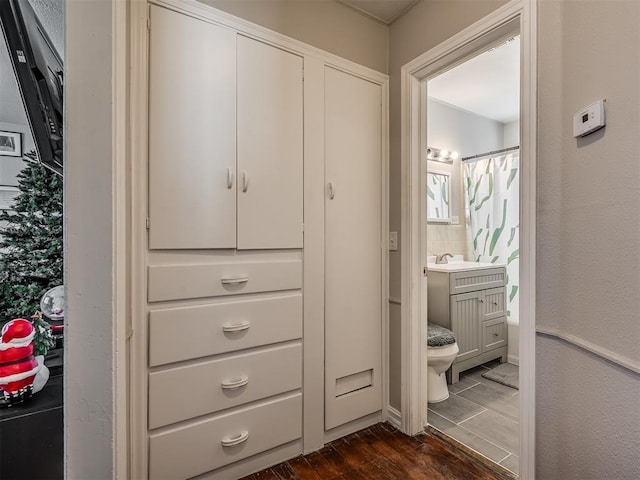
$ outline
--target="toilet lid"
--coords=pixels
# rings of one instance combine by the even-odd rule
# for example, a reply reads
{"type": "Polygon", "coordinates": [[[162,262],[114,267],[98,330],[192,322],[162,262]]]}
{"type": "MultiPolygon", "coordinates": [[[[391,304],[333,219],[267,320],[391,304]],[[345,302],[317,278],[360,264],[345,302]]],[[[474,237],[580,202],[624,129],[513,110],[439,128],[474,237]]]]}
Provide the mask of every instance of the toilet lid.
{"type": "Polygon", "coordinates": [[[432,323],[428,323],[427,336],[427,345],[430,347],[440,347],[452,344],[456,342],[455,337],[451,331],[441,326],[432,323]]]}

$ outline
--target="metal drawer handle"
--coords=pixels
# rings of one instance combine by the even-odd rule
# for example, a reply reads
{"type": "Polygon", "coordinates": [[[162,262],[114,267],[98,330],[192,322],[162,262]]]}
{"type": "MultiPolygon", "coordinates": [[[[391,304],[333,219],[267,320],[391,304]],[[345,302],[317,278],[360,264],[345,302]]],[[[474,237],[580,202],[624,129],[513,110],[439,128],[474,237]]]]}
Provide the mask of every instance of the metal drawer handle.
{"type": "Polygon", "coordinates": [[[249,379],[248,376],[243,376],[241,377],[236,377],[226,382],[221,382],[221,389],[231,390],[240,388],[248,384],[249,379]]]}
{"type": "Polygon", "coordinates": [[[333,182],[329,182],[328,185],[328,189],[329,197],[330,199],[334,199],[336,191],[335,190],[335,185],[333,182]]]}
{"type": "Polygon", "coordinates": [[[223,333],[224,332],[230,332],[232,333],[244,331],[249,329],[251,325],[249,321],[243,321],[243,322],[235,324],[226,324],[222,326],[223,333]]]}
{"type": "Polygon", "coordinates": [[[482,299],[477,299],[482,303],[484,303],[484,300],[482,299]]]}
{"type": "Polygon", "coordinates": [[[237,434],[228,437],[221,440],[221,445],[224,447],[230,447],[238,445],[244,442],[248,439],[249,435],[249,431],[244,431],[237,434]]]}
{"type": "Polygon", "coordinates": [[[242,188],[242,192],[246,193],[248,189],[249,183],[249,177],[247,172],[243,172],[242,181],[243,185],[242,188]]]}
{"type": "Polygon", "coordinates": [[[497,306],[498,304],[498,302],[492,302],[493,304],[497,306]]]}
{"type": "Polygon", "coordinates": [[[498,337],[500,335],[498,333],[494,333],[493,335],[494,337],[498,337]]]}
{"type": "Polygon", "coordinates": [[[236,285],[244,283],[246,283],[250,280],[248,275],[238,275],[240,276],[227,277],[223,277],[221,280],[222,284],[227,285],[236,285]]]}
{"type": "Polygon", "coordinates": [[[233,180],[234,176],[232,168],[228,167],[230,168],[227,168],[227,187],[228,189],[232,189],[233,185],[233,180]]]}

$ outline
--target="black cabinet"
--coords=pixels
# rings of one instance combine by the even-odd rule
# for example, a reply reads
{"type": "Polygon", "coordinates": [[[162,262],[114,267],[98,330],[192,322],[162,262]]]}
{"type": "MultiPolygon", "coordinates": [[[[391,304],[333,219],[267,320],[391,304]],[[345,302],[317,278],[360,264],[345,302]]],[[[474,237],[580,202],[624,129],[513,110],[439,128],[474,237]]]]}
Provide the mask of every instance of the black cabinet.
{"type": "MultiPolygon", "coordinates": [[[[23,403],[12,407],[0,409],[0,480],[62,480],[64,476],[63,393],[63,374],[51,376],[44,389],[23,403]]],[[[50,371],[55,374],[61,370],[54,365],[49,365],[50,371]]]]}

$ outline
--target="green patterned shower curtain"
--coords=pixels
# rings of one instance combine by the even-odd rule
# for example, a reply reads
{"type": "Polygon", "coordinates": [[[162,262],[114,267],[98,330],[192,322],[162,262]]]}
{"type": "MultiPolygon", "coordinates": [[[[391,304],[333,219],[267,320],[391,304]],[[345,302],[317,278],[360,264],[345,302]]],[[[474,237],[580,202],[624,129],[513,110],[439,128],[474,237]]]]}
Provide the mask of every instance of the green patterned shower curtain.
{"type": "Polygon", "coordinates": [[[518,322],[519,288],[519,153],[510,154],[464,164],[465,203],[467,220],[470,229],[475,261],[506,264],[507,282],[507,316],[513,324],[518,322]]]}

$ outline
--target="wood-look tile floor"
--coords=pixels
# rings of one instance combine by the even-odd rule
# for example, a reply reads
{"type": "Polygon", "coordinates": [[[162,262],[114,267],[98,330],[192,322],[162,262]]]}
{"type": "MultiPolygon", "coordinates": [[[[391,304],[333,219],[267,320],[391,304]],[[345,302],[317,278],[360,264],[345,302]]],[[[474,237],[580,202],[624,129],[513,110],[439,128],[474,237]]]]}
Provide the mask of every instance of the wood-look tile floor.
{"type": "Polygon", "coordinates": [[[332,442],[319,451],[303,456],[298,457],[265,470],[250,475],[241,480],[362,480],[366,479],[385,480],[407,479],[424,480],[451,480],[455,479],[504,480],[512,477],[492,470],[469,455],[429,433],[424,433],[415,437],[406,436],[388,424],[379,424],[332,442]]]}

